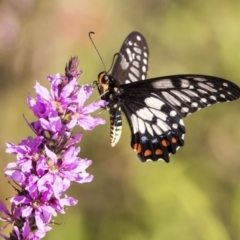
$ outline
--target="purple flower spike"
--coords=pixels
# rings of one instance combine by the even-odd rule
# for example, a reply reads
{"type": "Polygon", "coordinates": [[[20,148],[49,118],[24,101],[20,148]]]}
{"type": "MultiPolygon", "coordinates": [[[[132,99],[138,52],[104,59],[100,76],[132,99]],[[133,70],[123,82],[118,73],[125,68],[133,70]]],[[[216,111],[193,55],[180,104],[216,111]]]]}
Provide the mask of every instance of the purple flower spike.
{"type": "Polygon", "coordinates": [[[0,232],[0,237],[4,239],[35,240],[42,238],[53,228],[49,225],[53,223],[52,218],[57,216],[59,213],[64,214],[66,207],[77,205],[78,200],[66,195],[66,191],[70,186],[72,182],[83,183],[92,182],[93,176],[87,172],[88,167],[92,164],[92,160],[83,159],[78,156],[80,152],[80,147],[74,146],[81,141],[82,133],[73,134],[72,128],[78,125],[85,130],[91,130],[98,125],[106,123],[103,119],[89,115],[98,109],[106,106],[107,102],[101,100],[85,105],[85,101],[89,98],[93,90],[89,85],[85,85],[79,86],[77,82],[81,73],[78,69],[78,59],[74,57],[70,59],[65,69],[65,76],[58,74],[54,76],[48,76],[47,78],[50,83],[50,90],[42,86],[37,82],[35,86],[36,97],[27,96],[27,102],[30,109],[38,119],[33,122],[29,122],[25,119],[28,125],[36,135],[36,137],[29,137],[21,141],[19,144],[7,143],[6,152],[16,156],[16,161],[7,164],[5,171],[5,176],[9,177],[17,186],[15,189],[17,194],[10,199],[11,205],[11,211],[0,201],[0,220],[6,223],[0,230],[3,231],[9,225],[13,226],[9,238],[0,232]]]}

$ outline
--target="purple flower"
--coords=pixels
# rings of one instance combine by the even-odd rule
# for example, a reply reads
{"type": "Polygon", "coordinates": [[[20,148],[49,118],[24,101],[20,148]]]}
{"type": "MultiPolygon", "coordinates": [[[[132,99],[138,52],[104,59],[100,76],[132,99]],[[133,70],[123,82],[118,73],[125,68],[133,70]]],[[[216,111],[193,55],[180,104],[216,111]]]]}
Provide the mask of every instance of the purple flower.
{"type": "Polygon", "coordinates": [[[51,116],[47,119],[42,118],[39,120],[41,125],[43,129],[49,131],[53,133],[60,132],[64,126],[63,126],[61,118],[57,115],[55,116],[51,116]]]}
{"type": "Polygon", "coordinates": [[[107,105],[107,101],[101,100],[97,102],[92,103],[84,107],[84,102],[89,98],[90,94],[89,86],[87,84],[86,86],[82,86],[79,91],[78,98],[78,104],[74,104],[69,108],[73,113],[71,120],[67,125],[70,128],[74,127],[77,123],[80,126],[85,130],[91,130],[96,126],[100,124],[105,124],[105,120],[101,118],[93,117],[89,115],[91,113],[102,107],[104,107],[107,105]]]}
{"type": "Polygon", "coordinates": [[[37,240],[43,238],[45,236],[46,232],[50,231],[52,228],[48,226],[43,226],[45,227],[41,230],[39,229],[35,230],[37,231],[31,232],[30,224],[27,220],[26,222],[24,222],[22,229],[21,227],[21,232],[19,231],[20,229],[16,226],[14,226],[13,231],[14,234],[17,239],[37,240]]]}
{"type": "Polygon", "coordinates": [[[7,208],[2,201],[0,201],[0,213],[2,213],[6,216],[3,217],[0,217],[0,220],[6,222],[6,224],[1,228],[0,229],[1,231],[5,229],[9,224],[14,225],[15,221],[21,216],[21,212],[19,208],[16,208],[16,206],[13,202],[11,206],[11,211],[7,211],[9,210],[7,208]]]}
{"type": "Polygon", "coordinates": [[[41,136],[34,138],[33,137],[29,137],[26,139],[22,140],[22,142],[18,145],[13,144],[11,143],[7,143],[7,147],[6,152],[12,154],[16,155],[17,161],[18,162],[13,163],[9,163],[6,168],[8,169],[11,168],[20,168],[24,172],[30,172],[32,168],[32,166],[33,160],[37,161],[39,157],[40,152],[39,151],[40,145],[41,145],[44,138],[41,136]]]}
{"type": "Polygon", "coordinates": [[[81,141],[82,133],[73,134],[72,129],[77,125],[81,126],[84,130],[92,130],[95,126],[106,123],[102,118],[90,116],[90,114],[102,107],[105,107],[107,103],[102,100],[85,105],[85,101],[89,98],[93,90],[89,85],[78,86],[77,80],[82,73],[77,69],[79,60],[75,57],[70,60],[65,70],[65,76],[58,74],[54,76],[48,76],[47,78],[50,83],[50,90],[42,86],[37,82],[35,86],[36,97],[27,96],[27,102],[29,107],[38,119],[33,122],[29,122],[25,119],[28,125],[37,136],[24,139],[19,144],[7,143],[6,152],[16,156],[16,161],[8,164],[5,169],[5,175],[14,181],[17,186],[15,189],[18,193],[10,199],[12,208],[10,212],[7,209],[4,204],[0,201],[0,210],[5,216],[0,218],[0,220],[5,221],[6,225],[0,230],[4,230],[7,225],[11,224],[13,228],[10,238],[0,233],[0,237],[7,239],[22,239],[35,240],[43,238],[47,231],[51,230],[52,218],[57,216],[59,213],[64,214],[66,206],[72,206],[76,205],[78,201],[65,193],[70,186],[72,182],[83,183],[92,182],[93,176],[87,172],[87,168],[92,164],[92,160],[83,159],[78,156],[80,152],[80,147],[74,146],[81,141]]]}
{"type": "Polygon", "coordinates": [[[92,163],[90,160],[83,160],[78,157],[77,156],[81,149],[79,148],[70,147],[62,156],[62,158],[58,158],[56,154],[50,150],[45,146],[45,150],[47,159],[43,159],[38,162],[38,168],[42,169],[47,172],[38,182],[39,189],[40,188],[47,183],[53,186],[54,189],[58,189],[61,193],[67,190],[70,185],[72,181],[80,183],[89,182],[93,179],[93,176],[89,174],[85,171],[88,166],[92,163]],[[64,181],[59,181],[59,179],[64,179],[64,181]]]}

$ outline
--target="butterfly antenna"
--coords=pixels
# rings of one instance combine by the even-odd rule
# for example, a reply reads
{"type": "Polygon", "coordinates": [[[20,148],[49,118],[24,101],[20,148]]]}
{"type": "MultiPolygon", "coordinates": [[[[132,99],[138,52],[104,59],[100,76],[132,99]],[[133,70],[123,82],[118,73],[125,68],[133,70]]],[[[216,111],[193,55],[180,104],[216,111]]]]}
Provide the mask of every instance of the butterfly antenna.
{"type": "Polygon", "coordinates": [[[110,69],[106,72],[109,73],[113,66],[116,60],[116,57],[121,55],[119,54],[121,53],[115,53],[113,57],[113,59],[110,69]]]}
{"type": "Polygon", "coordinates": [[[104,68],[104,69],[106,73],[106,67],[102,58],[93,40],[92,39],[91,35],[94,34],[96,34],[92,31],[90,32],[89,33],[89,37],[94,47],[97,52],[98,56],[99,56],[104,68]]]}

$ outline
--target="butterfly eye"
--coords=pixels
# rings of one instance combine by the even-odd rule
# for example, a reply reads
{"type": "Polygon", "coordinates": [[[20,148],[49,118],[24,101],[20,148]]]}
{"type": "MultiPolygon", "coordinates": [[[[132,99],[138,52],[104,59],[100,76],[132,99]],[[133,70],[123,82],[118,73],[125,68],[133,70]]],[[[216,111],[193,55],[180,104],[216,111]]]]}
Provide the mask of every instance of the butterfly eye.
{"type": "Polygon", "coordinates": [[[102,79],[102,84],[105,84],[109,82],[109,76],[108,75],[104,75],[102,79]]]}

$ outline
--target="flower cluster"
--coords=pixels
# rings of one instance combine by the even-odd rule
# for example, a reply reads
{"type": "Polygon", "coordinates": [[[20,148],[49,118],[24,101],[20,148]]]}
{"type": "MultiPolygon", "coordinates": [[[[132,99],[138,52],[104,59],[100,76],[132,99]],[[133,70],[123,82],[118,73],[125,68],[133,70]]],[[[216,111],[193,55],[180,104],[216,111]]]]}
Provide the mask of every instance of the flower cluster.
{"type": "Polygon", "coordinates": [[[54,76],[48,76],[47,78],[51,85],[50,92],[38,83],[35,86],[36,98],[28,96],[27,101],[29,107],[38,119],[37,121],[31,123],[27,122],[29,126],[35,133],[37,137],[29,137],[23,140],[17,145],[8,142],[6,152],[16,155],[16,162],[9,163],[5,170],[5,175],[11,179],[18,185],[16,195],[10,199],[11,205],[11,211],[9,211],[1,201],[0,204],[0,210],[5,216],[0,218],[7,223],[1,230],[5,229],[10,223],[13,227],[10,238],[0,233],[1,237],[5,239],[33,240],[43,238],[47,231],[51,230],[50,224],[52,220],[58,213],[65,213],[65,207],[75,205],[77,200],[66,195],[65,192],[69,187],[72,182],[83,183],[90,182],[94,177],[85,171],[91,163],[92,160],[82,159],[78,155],[81,148],[74,146],[81,141],[82,134],[80,133],[73,135],[72,130],[77,124],[85,130],[92,130],[95,126],[105,123],[103,119],[90,116],[89,114],[102,107],[106,106],[106,102],[101,100],[85,106],[83,105],[92,93],[92,87],[88,85],[78,86],[78,79],[82,73],[78,70],[78,58],[72,57],[65,69],[65,76],[58,74],[54,76]]]}

